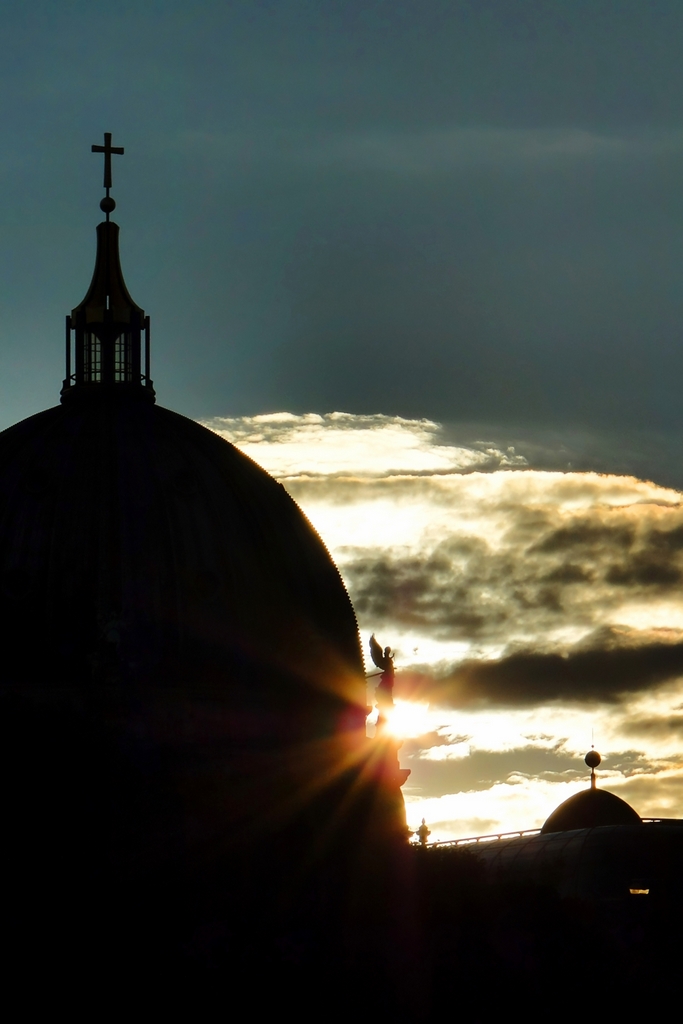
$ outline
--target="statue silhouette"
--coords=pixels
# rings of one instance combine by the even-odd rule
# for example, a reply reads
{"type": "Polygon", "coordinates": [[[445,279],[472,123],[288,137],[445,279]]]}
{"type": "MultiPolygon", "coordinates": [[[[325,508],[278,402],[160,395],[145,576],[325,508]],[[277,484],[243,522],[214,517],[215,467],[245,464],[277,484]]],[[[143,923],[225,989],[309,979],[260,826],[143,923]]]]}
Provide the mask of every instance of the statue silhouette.
{"type": "Polygon", "coordinates": [[[379,713],[377,724],[378,731],[385,723],[386,719],[385,712],[394,706],[393,696],[394,676],[394,670],[393,655],[390,647],[381,648],[373,633],[370,639],[370,651],[372,659],[375,665],[382,670],[380,682],[376,687],[375,696],[379,713]]]}

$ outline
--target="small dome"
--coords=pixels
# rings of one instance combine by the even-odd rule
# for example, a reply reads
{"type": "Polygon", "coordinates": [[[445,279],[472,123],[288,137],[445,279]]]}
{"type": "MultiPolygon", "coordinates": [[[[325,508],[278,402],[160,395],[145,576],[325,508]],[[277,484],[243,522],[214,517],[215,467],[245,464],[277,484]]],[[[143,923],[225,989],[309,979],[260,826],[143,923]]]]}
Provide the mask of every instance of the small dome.
{"type": "Polygon", "coordinates": [[[622,799],[613,794],[601,789],[591,788],[574,795],[562,803],[552,812],[541,829],[541,834],[604,826],[641,824],[641,819],[634,809],[622,799]]]}

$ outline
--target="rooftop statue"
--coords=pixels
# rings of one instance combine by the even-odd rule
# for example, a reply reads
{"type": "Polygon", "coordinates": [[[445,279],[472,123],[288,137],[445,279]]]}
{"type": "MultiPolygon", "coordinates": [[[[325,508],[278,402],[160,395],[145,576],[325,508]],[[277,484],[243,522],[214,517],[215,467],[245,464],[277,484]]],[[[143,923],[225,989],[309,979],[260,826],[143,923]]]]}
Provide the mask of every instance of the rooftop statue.
{"type": "Polygon", "coordinates": [[[423,847],[427,846],[428,838],[431,833],[431,831],[426,823],[426,819],[423,817],[419,828],[414,831],[414,835],[418,837],[420,845],[423,847]]]}
{"type": "Polygon", "coordinates": [[[375,696],[379,713],[377,724],[378,731],[385,724],[386,720],[384,712],[394,706],[393,696],[394,678],[394,662],[391,648],[387,646],[383,649],[372,633],[369,644],[372,660],[377,667],[382,670],[380,681],[375,690],[375,696]]]}

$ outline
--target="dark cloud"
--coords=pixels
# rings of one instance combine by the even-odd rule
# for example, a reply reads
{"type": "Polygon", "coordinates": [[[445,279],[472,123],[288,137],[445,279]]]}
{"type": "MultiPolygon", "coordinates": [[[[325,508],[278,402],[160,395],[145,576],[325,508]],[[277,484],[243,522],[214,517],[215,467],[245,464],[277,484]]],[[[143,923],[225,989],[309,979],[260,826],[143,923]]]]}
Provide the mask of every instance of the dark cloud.
{"type": "Polygon", "coordinates": [[[654,595],[677,601],[683,572],[683,515],[679,507],[594,508],[570,517],[561,511],[526,507],[521,498],[516,505],[509,501],[499,506],[507,527],[503,543],[490,544],[484,537],[452,533],[416,554],[405,555],[391,550],[343,552],[342,571],[361,621],[372,629],[390,627],[425,632],[441,640],[473,640],[509,642],[510,636],[525,630],[542,638],[543,633],[572,625],[586,630],[618,614],[625,601],[647,601],[654,595]]]}
{"type": "MultiPolygon", "coordinates": [[[[617,786],[607,786],[632,805],[644,817],[680,817],[680,804],[682,779],[680,775],[671,774],[667,776],[662,768],[655,768],[631,776],[617,786]]],[[[679,766],[671,764],[672,769],[679,766]]]]}
{"type": "Polygon", "coordinates": [[[622,732],[626,735],[642,737],[646,741],[654,737],[661,738],[669,738],[673,736],[679,736],[683,738],[683,714],[651,715],[640,714],[625,721],[622,727],[622,732]]]}
{"type": "Polygon", "coordinates": [[[504,706],[538,705],[560,700],[585,703],[616,702],[626,695],[645,690],[683,675],[683,643],[658,638],[649,632],[646,637],[636,631],[604,629],[591,637],[589,642],[563,652],[543,651],[531,649],[511,649],[500,658],[487,660],[468,659],[441,676],[430,673],[405,673],[399,692],[455,707],[480,703],[504,706]]]}
{"type": "Polygon", "coordinates": [[[604,576],[605,582],[619,586],[666,587],[680,583],[682,574],[679,568],[646,552],[637,556],[629,562],[610,566],[604,576]]]}
{"type": "Polygon", "coordinates": [[[484,607],[470,585],[468,577],[477,576],[481,582],[486,575],[486,544],[473,538],[455,541],[448,552],[438,550],[428,557],[396,558],[381,555],[344,563],[343,570],[357,613],[363,621],[376,622],[380,625],[389,623],[458,636],[478,636],[484,631],[502,625],[509,612],[501,605],[484,607]],[[453,560],[459,557],[465,560],[466,569],[458,572],[453,560]]]}
{"type": "Polygon", "coordinates": [[[530,547],[530,553],[537,551],[543,553],[562,552],[578,548],[598,549],[603,550],[607,547],[628,548],[632,546],[635,536],[634,526],[625,526],[619,523],[613,524],[597,521],[596,518],[577,518],[572,524],[552,531],[537,544],[530,547]]]}
{"type": "MultiPolygon", "coordinates": [[[[600,770],[601,773],[606,769],[612,772],[618,772],[627,777],[637,773],[660,771],[662,767],[662,761],[648,756],[643,750],[628,749],[609,752],[609,756],[603,758],[600,770]]],[[[620,724],[619,734],[627,738],[628,734],[627,730],[623,729],[620,724]]],[[[628,713],[623,718],[624,723],[628,723],[628,713]]],[[[609,789],[609,783],[605,780],[609,777],[603,776],[606,785],[609,789]]]]}
{"type": "Polygon", "coordinates": [[[570,563],[566,563],[555,568],[542,577],[542,581],[547,583],[563,585],[577,583],[584,583],[591,582],[595,577],[595,573],[589,568],[579,565],[570,563]]]}
{"type": "Polygon", "coordinates": [[[502,752],[483,751],[475,750],[466,757],[440,760],[432,760],[412,754],[408,745],[404,744],[401,754],[401,764],[412,771],[405,790],[412,796],[432,797],[454,792],[486,790],[499,783],[506,782],[511,775],[526,774],[551,781],[570,781],[587,775],[576,757],[558,748],[553,750],[530,746],[502,752]]]}

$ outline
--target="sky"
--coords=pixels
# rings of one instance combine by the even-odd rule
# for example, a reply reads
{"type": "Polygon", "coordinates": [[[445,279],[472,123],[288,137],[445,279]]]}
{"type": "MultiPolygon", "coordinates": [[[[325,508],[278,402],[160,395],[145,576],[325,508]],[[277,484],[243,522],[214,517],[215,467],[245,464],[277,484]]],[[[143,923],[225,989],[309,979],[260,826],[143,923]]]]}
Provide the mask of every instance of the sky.
{"type": "Polygon", "coordinates": [[[91,276],[102,178],[101,158],[89,152],[107,130],[126,155],[112,159],[124,272],[132,296],[152,317],[153,377],[160,403],[221,430],[280,478],[308,514],[337,560],[357,610],[365,648],[370,631],[395,648],[409,724],[402,755],[412,768],[406,796],[444,835],[539,823],[564,793],[585,780],[581,757],[594,735],[610,778],[644,815],[678,807],[679,664],[681,647],[679,516],[682,467],[683,275],[683,6],[676,0],[274,0],[61,0],[6,0],[0,12],[3,59],[0,69],[0,429],[57,401],[63,376],[63,317],[83,298],[91,276]]]}
{"type": "MultiPolygon", "coordinates": [[[[393,648],[396,669],[394,733],[404,741],[399,761],[412,772],[404,788],[410,826],[426,817],[434,841],[539,827],[556,805],[589,783],[583,757],[594,743],[602,755],[599,783],[629,801],[643,817],[683,817],[683,493],[627,475],[534,469],[512,446],[502,451],[485,438],[466,446],[449,443],[437,422],[379,415],[281,413],[211,419],[205,424],[241,448],[283,483],[324,539],[344,578],[357,614],[368,673],[376,671],[369,656],[369,635],[393,648]]],[[[369,679],[369,703],[378,679],[369,679]]]]}

